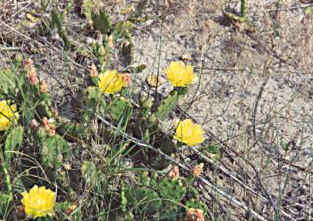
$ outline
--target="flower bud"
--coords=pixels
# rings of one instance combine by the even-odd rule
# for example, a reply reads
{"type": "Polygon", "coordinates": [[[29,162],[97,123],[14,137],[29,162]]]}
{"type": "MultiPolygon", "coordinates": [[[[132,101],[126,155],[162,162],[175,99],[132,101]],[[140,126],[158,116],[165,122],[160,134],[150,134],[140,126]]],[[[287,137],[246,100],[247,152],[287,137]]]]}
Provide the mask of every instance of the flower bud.
{"type": "Polygon", "coordinates": [[[48,117],[43,117],[41,122],[42,122],[43,127],[47,130],[51,129],[49,127],[49,122],[47,118],[48,117]]]}
{"type": "Polygon", "coordinates": [[[48,92],[48,88],[47,84],[45,80],[42,80],[41,82],[40,89],[41,93],[47,93],[48,92]]]}
{"type": "Polygon", "coordinates": [[[36,119],[32,119],[31,124],[32,125],[30,125],[33,130],[35,130],[40,126],[37,120],[36,119]]]}
{"type": "Polygon", "coordinates": [[[169,173],[168,176],[170,178],[173,180],[175,180],[179,178],[179,167],[178,166],[174,166],[169,173]]]}
{"type": "Polygon", "coordinates": [[[98,72],[96,67],[95,64],[92,64],[90,68],[89,75],[91,78],[97,77],[98,76],[98,72]]]}
{"type": "Polygon", "coordinates": [[[203,171],[204,163],[201,163],[195,166],[194,167],[192,171],[194,177],[199,177],[203,171]]]}
{"type": "Polygon", "coordinates": [[[191,208],[187,211],[186,217],[186,221],[204,221],[203,211],[201,209],[197,209],[191,208]]]}
{"type": "Polygon", "coordinates": [[[110,35],[108,38],[108,46],[111,48],[115,47],[114,46],[113,39],[113,35],[110,35]]]}
{"type": "Polygon", "coordinates": [[[124,80],[125,87],[129,87],[131,84],[131,79],[130,74],[123,74],[122,77],[123,82],[124,80]]]}
{"type": "Polygon", "coordinates": [[[49,136],[54,136],[56,132],[55,126],[53,125],[49,125],[49,136]]]}
{"type": "Polygon", "coordinates": [[[27,77],[31,85],[37,85],[39,82],[39,80],[37,76],[37,72],[36,72],[35,68],[32,67],[28,72],[27,75],[27,77]]]}
{"type": "Polygon", "coordinates": [[[26,71],[28,71],[32,68],[30,67],[33,67],[33,61],[29,58],[25,60],[24,61],[24,67],[26,71]]]}

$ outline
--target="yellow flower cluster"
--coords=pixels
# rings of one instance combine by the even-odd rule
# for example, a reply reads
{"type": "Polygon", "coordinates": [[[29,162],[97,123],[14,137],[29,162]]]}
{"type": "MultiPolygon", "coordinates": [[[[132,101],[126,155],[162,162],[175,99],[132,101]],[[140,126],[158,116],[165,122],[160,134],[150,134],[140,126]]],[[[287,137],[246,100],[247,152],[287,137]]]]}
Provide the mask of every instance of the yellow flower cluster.
{"type": "Polygon", "coordinates": [[[11,105],[8,104],[8,101],[0,101],[0,131],[3,131],[9,129],[11,125],[14,120],[17,120],[18,117],[17,108],[15,104],[11,105]]]}
{"type": "Polygon", "coordinates": [[[98,86],[101,91],[105,93],[113,94],[120,91],[125,85],[125,81],[123,80],[123,76],[120,74],[115,70],[108,70],[98,76],[99,78],[98,86]]]}
{"type": "Polygon", "coordinates": [[[202,143],[204,140],[204,136],[203,136],[205,132],[199,124],[194,124],[191,119],[187,119],[183,121],[181,121],[179,122],[177,127],[176,129],[176,133],[174,137],[177,140],[188,145],[189,146],[193,146],[197,144],[202,143]]]}
{"type": "Polygon", "coordinates": [[[171,82],[174,87],[185,87],[191,83],[195,77],[193,70],[193,67],[190,65],[185,65],[183,62],[180,61],[176,62],[171,62],[170,66],[163,71],[166,73],[167,79],[171,82]]]}
{"type": "Polygon", "coordinates": [[[29,193],[25,192],[22,193],[23,198],[21,201],[25,209],[25,211],[26,215],[33,218],[44,217],[48,215],[53,215],[53,210],[55,203],[55,193],[49,189],[47,189],[43,186],[39,188],[36,184],[32,189],[30,189],[29,193]]]}

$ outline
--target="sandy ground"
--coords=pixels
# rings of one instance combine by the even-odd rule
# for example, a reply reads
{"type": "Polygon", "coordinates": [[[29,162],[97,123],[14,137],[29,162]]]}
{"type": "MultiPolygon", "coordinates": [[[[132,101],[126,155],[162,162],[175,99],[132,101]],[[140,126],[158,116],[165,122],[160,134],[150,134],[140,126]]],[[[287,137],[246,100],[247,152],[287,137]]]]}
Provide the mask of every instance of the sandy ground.
{"type": "MultiPolygon", "coordinates": [[[[264,186],[271,195],[278,197],[278,189],[283,187],[281,179],[286,179],[287,170],[291,171],[282,195],[284,200],[292,198],[292,202],[296,204],[300,198],[310,195],[307,188],[300,195],[296,193],[299,189],[293,189],[300,181],[309,185],[310,180],[294,168],[280,163],[279,159],[284,159],[297,166],[311,170],[312,159],[313,123],[312,100],[313,96],[312,51],[312,16],[305,13],[305,9],[309,5],[294,1],[248,1],[249,20],[255,28],[255,32],[248,32],[244,27],[240,30],[227,22],[223,17],[222,8],[239,10],[240,5],[239,1],[231,1],[223,6],[219,1],[202,0],[204,1],[172,1],[172,6],[150,3],[150,9],[154,16],[159,16],[168,9],[168,14],[163,21],[148,21],[139,28],[134,41],[136,46],[135,57],[137,62],[147,64],[147,69],[136,78],[140,82],[150,73],[163,75],[164,68],[172,61],[178,60],[182,56],[191,56],[190,63],[194,66],[199,79],[198,83],[192,86],[190,93],[181,105],[182,108],[208,130],[227,143],[244,158],[249,159],[258,170],[264,186]],[[283,151],[285,146],[290,147],[288,152],[283,151]]],[[[300,208],[294,209],[294,213],[299,217],[308,217],[306,212],[311,205],[304,205],[300,208]]],[[[258,189],[257,182],[248,184],[254,189],[258,189]]],[[[162,85],[160,91],[170,85],[162,85]]],[[[262,207],[266,207],[264,201],[262,207]]],[[[249,165],[246,170],[250,170],[249,165]]]]}

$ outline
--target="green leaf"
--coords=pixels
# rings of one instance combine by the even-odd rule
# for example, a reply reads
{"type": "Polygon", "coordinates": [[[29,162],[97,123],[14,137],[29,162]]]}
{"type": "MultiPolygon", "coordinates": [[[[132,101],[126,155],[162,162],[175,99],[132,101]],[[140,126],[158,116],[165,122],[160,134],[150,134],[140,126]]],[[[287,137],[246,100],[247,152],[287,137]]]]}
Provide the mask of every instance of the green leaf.
{"type": "Polygon", "coordinates": [[[0,83],[1,81],[0,88],[0,98],[6,98],[2,96],[9,94],[9,92],[14,90],[16,87],[16,73],[13,71],[9,69],[0,69],[0,83]]]}
{"type": "Polygon", "coordinates": [[[7,194],[0,192],[0,219],[7,220],[5,219],[9,217],[7,217],[10,210],[11,210],[10,205],[12,201],[12,198],[10,194],[7,194]]]}
{"type": "Polygon", "coordinates": [[[216,145],[208,145],[206,148],[207,152],[211,153],[212,154],[218,154],[219,152],[219,147],[216,145]]]}
{"type": "Polygon", "coordinates": [[[122,22],[115,23],[114,26],[114,38],[116,39],[120,39],[127,40],[128,43],[132,43],[130,42],[131,38],[131,31],[133,27],[133,24],[131,22],[127,21],[120,21],[122,22]]]}
{"type": "Polygon", "coordinates": [[[162,102],[158,107],[156,112],[156,116],[159,120],[163,120],[167,119],[170,112],[174,111],[178,103],[178,100],[179,96],[177,92],[178,91],[175,91],[162,101],[162,102]]]}
{"type": "Polygon", "coordinates": [[[312,6],[308,6],[310,7],[305,8],[304,13],[307,15],[308,14],[312,16],[313,14],[313,7],[312,6]]]}
{"type": "Polygon", "coordinates": [[[91,86],[86,89],[87,98],[90,100],[96,100],[96,101],[100,99],[101,97],[101,93],[98,89],[97,87],[91,86]]]}
{"type": "Polygon", "coordinates": [[[199,199],[193,199],[195,198],[188,200],[185,204],[186,207],[189,208],[194,208],[201,209],[204,213],[204,217],[206,213],[206,212],[208,209],[205,203],[204,203],[199,199]]]}
{"type": "Polygon", "coordinates": [[[186,188],[180,184],[178,180],[171,180],[166,178],[159,183],[159,187],[160,195],[164,198],[172,200],[176,202],[180,202],[182,200],[186,193],[186,188]]]}
{"type": "Polygon", "coordinates": [[[82,164],[81,168],[81,172],[84,179],[87,184],[91,185],[95,184],[95,180],[96,182],[98,172],[96,167],[94,163],[90,161],[84,161],[82,164]]]}
{"type": "Polygon", "coordinates": [[[63,202],[57,202],[55,205],[55,210],[60,213],[64,213],[65,210],[66,212],[66,208],[67,209],[72,205],[68,202],[67,201],[63,202]]]}
{"type": "Polygon", "coordinates": [[[133,74],[140,73],[144,70],[146,69],[147,65],[143,64],[139,65],[131,65],[126,67],[123,71],[124,72],[133,74]]]}
{"type": "Polygon", "coordinates": [[[125,187],[123,184],[121,194],[121,207],[123,212],[125,212],[128,210],[126,209],[127,203],[127,199],[125,193],[125,187]]]}
{"type": "Polygon", "coordinates": [[[61,29],[62,29],[62,24],[64,19],[64,15],[63,17],[62,13],[58,13],[54,8],[52,11],[51,23],[51,27],[54,28],[55,26],[58,30],[61,29]]]}
{"type": "Polygon", "coordinates": [[[91,16],[93,8],[96,3],[92,0],[83,0],[81,7],[82,14],[86,16],[86,17],[89,21],[91,20],[91,16]]]}
{"type": "Polygon", "coordinates": [[[151,137],[149,129],[146,129],[144,135],[144,137],[143,138],[146,143],[150,143],[150,139],[151,137]]]}
{"type": "Polygon", "coordinates": [[[105,114],[106,110],[106,101],[104,99],[100,99],[100,108],[99,106],[100,110],[100,113],[105,114]]]}
{"type": "Polygon", "coordinates": [[[126,194],[129,209],[130,208],[137,208],[138,212],[149,213],[154,213],[158,211],[161,207],[162,205],[162,201],[159,196],[156,192],[150,189],[146,188],[133,188],[131,187],[127,189],[126,194]]]}
{"type": "Polygon", "coordinates": [[[70,156],[70,148],[68,144],[62,137],[57,134],[51,137],[49,136],[44,138],[42,142],[41,157],[42,163],[51,168],[57,169],[61,167],[63,165],[64,161],[68,159],[70,156]]]}
{"type": "Polygon", "coordinates": [[[85,90],[85,94],[83,98],[83,105],[87,108],[83,108],[82,119],[86,122],[87,122],[93,117],[96,112],[99,112],[104,114],[106,111],[106,101],[102,93],[97,87],[91,86],[85,90]]]}
{"type": "Polygon", "coordinates": [[[147,66],[144,64],[140,64],[142,65],[135,66],[132,72],[135,73],[140,73],[145,69],[146,69],[147,66]]]}
{"type": "Polygon", "coordinates": [[[36,106],[36,110],[40,116],[48,116],[46,117],[51,118],[53,115],[50,109],[48,103],[47,105],[45,101],[41,101],[37,107],[36,106]]]}
{"type": "Polygon", "coordinates": [[[169,155],[171,155],[171,154],[176,152],[177,150],[177,145],[172,141],[174,140],[170,138],[165,135],[166,134],[160,133],[159,137],[161,135],[163,135],[163,139],[160,139],[159,144],[160,145],[157,145],[162,151],[163,152],[169,155]]]}
{"type": "Polygon", "coordinates": [[[57,128],[57,132],[63,136],[66,136],[66,138],[81,137],[85,136],[87,132],[87,128],[82,125],[78,123],[75,123],[67,122],[62,124],[57,128]]]}
{"type": "Polygon", "coordinates": [[[68,38],[65,28],[61,25],[64,23],[64,14],[60,12],[55,11],[57,10],[52,10],[52,14],[51,25],[52,29],[54,27],[56,27],[59,35],[63,41],[64,45],[64,49],[66,50],[70,49],[71,45],[72,45],[68,38]]]}
{"type": "Polygon", "coordinates": [[[186,95],[188,92],[188,88],[186,87],[175,87],[175,90],[178,94],[180,96],[186,95]]]}
{"type": "Polygon", "coordinates": [[[23,142],[23,135],[24,129],[22,126],[18,126],[18,127],[12,129],[8,135],[5,142],[5,157],[8,163],[10,161],[11,157],[11,152],[9,151],[15,151],[17,147],[21,145],[23,142]]]}
{"type": "Polygon", "coordinates": [[[131,105],[128,101],[123,98],[118,98],[114,99],[110,105],[109,104],[108,110],[113,120],[118,121],[124,116],[125,118],[123,119],[128,119],[131,114],[133,109],[131,105]]]}
{"type": "Polygon", "coordinates": [[[112,26],[110,18],[108,14],[105,10],[101,9],[100,11],[96,13],[92,11],[91,14],[91,18],[93,23],[93,27],[97,30],[98,30],[103,34],[109,34],[112,30],[112,26]]]}
{"type": "Polygon", "coordinates": [[[219,146],[215,145],[208,145],[208,146],[203,148],[203,150],[211,154],[211,158],[212,156],[214,160],[219,160],[222,156],[222,154],[219,146]]]}

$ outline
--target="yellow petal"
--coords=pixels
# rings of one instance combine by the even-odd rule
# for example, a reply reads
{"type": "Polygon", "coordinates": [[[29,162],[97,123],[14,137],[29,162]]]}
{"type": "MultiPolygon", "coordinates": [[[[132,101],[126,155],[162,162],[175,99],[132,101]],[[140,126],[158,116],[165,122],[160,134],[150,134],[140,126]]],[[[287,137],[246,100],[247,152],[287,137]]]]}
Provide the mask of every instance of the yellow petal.
{"type": "Polygon", "coordinates": [[[176,133],[174,137],[175,139],[188,145],[189,146],[193,146],[197,144],[202,143],[204,140],[204,131],[201,126],[202,125],[194,124],[191,119],[187,119],[183,121],[181,121],[179,122],[177,127],[176,129],[176,133]]]}
{"type": "Polygon", "coordinates": [[[192,82],[194,78],[193,67],[190,65],[185,66],[185,65],[183,62],[179,61],[177,62],[171,62],[170,66],[164,70],[168,80],[171,82],[174,87],[185,87],[191,83],[193,83],[192,82]]]}
{"type": "Polygon", "coordinates": [[[15,104],[11,105],[10,107],[9,103],[8,105],[9,101],[0,101],[0,131],[3,131],[9,129],[12,123],[12,121],[17,119],[18,117],[18,113],[16,112],[17,108],[15,104]]]}
{"type": "Polygon", "coordinates": [[[118,74],[116,70],[110,71],[112,70],[108,70],[102,74],[99,75],[99,81],[98,86],[99,88],[102,92],[112,94],[120,91],[125,85],[125,83],[121,74],[118,74]]]}
{"type": "Polygon", "coordinates": [[[43,186],[39,187],[35,185],[29,192],[30,193],[24,192],[22,194],[23,198],[21,201],[24,206],[26,215],[33,218],[42,217],[53,214],[53,210],[55,203],[55,194],[52,190],[47,189],[43,186]]]}

